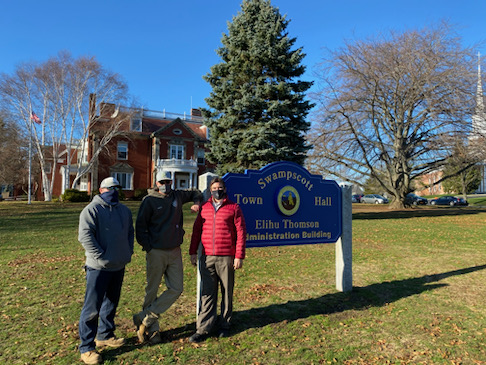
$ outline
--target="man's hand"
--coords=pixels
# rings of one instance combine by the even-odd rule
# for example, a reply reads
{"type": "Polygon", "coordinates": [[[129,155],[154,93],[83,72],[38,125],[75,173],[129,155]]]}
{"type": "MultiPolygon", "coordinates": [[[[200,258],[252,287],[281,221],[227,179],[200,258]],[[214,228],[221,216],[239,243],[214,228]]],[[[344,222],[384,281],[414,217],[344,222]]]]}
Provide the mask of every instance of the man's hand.
{"type": "Polygon", "coordinates": [[[195,204],[193,205],[192,205],[190,209],[191,209],[192,212],[197,213],[199,212],[200,206],[201,205],[195,204]]]}
{"type": "Polygon", "coordinates": [[[192,264],[192,265],[196,266],[197,264],[197,254],[194,254],[190,255],[190,260],[192,264]]]}
{"type": "Polygon", "coordinates": [[[234,269],[236,270],[242,268],[243,264],[243,259],[235,258],[234,261],[234,269]]]}

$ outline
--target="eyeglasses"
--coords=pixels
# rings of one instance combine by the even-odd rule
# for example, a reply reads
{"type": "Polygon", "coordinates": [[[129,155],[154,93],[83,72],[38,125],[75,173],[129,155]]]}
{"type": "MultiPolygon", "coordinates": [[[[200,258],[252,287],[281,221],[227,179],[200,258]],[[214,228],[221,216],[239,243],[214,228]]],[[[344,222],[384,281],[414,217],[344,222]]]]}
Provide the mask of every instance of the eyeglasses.
{"type": "Polygon", "coordinates": [[[113,190],[117,190],[120,188],[116,186],[110,186],[112,187],[108,187],[105,189],[113,190]]]}

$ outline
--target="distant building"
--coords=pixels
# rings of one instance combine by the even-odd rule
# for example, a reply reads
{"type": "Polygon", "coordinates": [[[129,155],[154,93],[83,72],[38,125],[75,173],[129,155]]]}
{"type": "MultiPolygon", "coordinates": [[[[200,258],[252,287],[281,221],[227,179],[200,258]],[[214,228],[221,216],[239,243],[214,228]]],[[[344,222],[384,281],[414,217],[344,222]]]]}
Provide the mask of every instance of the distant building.
{"type": "Polygon", "coordinates": [[[445,193],[442,186],[442,183],[436,183],[443,177],[443,173],[440,169],[429,173],[420,177],[419,184],[415,192],[416,194],[421,196],[440,195],[445,193]]]}
{"type": "MultiPolygon", "coordinates": [[[[95,121],[90,128],[88,139],[85,146],[87,151],[81,165],[87,166],[88,162],[94,159],[92,168],[83,175],[75,187],[82,191],[96,191],[104,178],[111,176],[116,177],[121,184],[125,197],[130,198],[134,196],[137,189],[146,189],[154,186],[157,171],[162,169],[170,172],[173,180],[173,188],[182,189],[197,188],[199,175],[214,171],[214,166],[208,163],[205,157],[207,150],[208,138],[207,127],[203,125],[200,109],[191,109],[191,116],[147,110],[136,110],[128,108],[117,109],[114,104],[103,103],[96,105],[94,96],[91,100],[90,110],[96,114],[89,118],[95,121]],[[99,148],[103,138],[112,125],[120,121],[120,113],[125,113],[131,116],[121,122],[117,133],[96,157],[95,153],[99,148]]],[[[71,166],[62,165],[58,166],[53,195],[58,196],[71,187],[78,170],[76,158],[71,166]]],[[[83,154],[78,153],[81,159],[83,154]]]]}

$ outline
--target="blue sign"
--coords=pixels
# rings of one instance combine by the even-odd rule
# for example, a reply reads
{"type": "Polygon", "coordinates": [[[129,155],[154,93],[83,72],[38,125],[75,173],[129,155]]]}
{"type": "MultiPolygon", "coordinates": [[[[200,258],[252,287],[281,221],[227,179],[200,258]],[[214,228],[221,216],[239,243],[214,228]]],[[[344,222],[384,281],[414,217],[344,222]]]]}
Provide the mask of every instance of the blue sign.
{"type": "Polygon", "coordinates": [[[276,162],[268,165],[258,170],[246,170],[244,174],[227,173],[223,177],[227,187],[228,197],[240,205],[245,218],[247,230],[247,247],[258,247],[284,245],[327,243],[335,243],[342,234],[342,202],[341,189],[335,181],[325,180],[319,175],[313,175],[296,163],[288,162],[276,162]]]}

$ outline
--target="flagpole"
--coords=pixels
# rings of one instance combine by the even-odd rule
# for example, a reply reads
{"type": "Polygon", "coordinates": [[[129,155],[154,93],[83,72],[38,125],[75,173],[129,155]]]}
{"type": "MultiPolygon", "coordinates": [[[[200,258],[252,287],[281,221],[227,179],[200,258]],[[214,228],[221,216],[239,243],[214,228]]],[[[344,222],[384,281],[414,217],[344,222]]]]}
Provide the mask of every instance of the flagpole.
{"type": "Polygon", "coordinates": [[[29,158],[28,177],[28,204],[31,204],[31,188],[32,160],[32,120],[29,115],[29,158]]]}

